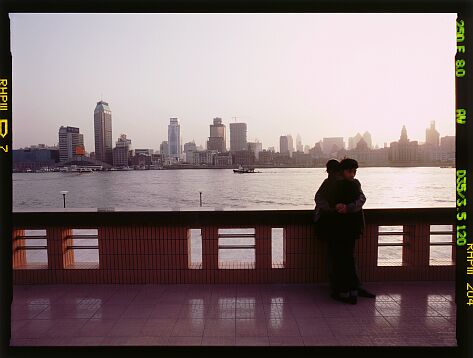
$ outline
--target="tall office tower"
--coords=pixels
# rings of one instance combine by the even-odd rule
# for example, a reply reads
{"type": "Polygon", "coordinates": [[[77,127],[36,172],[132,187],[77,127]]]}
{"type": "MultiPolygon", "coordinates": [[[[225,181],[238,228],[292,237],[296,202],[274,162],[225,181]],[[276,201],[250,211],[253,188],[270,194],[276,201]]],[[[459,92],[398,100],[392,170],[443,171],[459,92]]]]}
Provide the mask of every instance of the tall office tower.
{"type": "Polygon", "coordinates": [[[437,147],[439,146],[439,140],[440,138],[439,133],[435,128],[435,121],[431,121],[430,126],[430,128],[426,129],[426,139],[425,143],[432,146],[437,147]]]}
{"type": "Polygon", "coordinates": [[[280,137],[280,151],[279,149],[280,154],[286,154],[290,155],[289,154],[288,137],[285,135],[281,136],[280,137]]]}
{"type": "Polygon", "coordinates": [[[225,125],[222,124],[222,118],[214,118],[213,123],[210,127],[210,136],[207,143],[207,150],[216,150],[219,152],[226,152],[226,130],[225,125]]]}
{"type": "Polygon", "coordinates": [[[292,158],[292,154],[294,151],[294,145],[292,135],[289,134],[287,135],[288,145],[289,154],[292,158]]]}
{"type": "Polygon", "coordinates": [[[60,161],[66,161],[73,158],[73,156],[81,155],[85,155],[85,150],[84,145],[83,134],[79,134],[79,128],[73,127],[67,127],[61,126],[59,130],[59,157],[60,161]]]}
{"type": "Polygon", "coordinates": [[[128,166],[129,159],[130,157],[129,152],[132,148],[131,147],[131,140],[126,138],[126,134],[121,134],[116,143],[116,145],[114,149],[113,150],[113,165],[116,166],[128,166]]]}
{"type": "Polygon", "coordinates": [[[181,145],[180,130],[180,126],[177,118],[170,118],[170,123],[168,126],[168,144],[169,148],[168,151],[169,159],[173,162],[179,162],[181,155],[181,145]]]}
{"type": "Polygon", "coordinates": [[[296,139],[296,151],[298,152],[302,152],[304,151],[302,143],[300,134],[297,134],[296,139]]]}
{"type": "Polygon", "coordinates": [[[95,156],[96,160],[102,161],[112,165],[113,164],[112,143],[112,118],[111,111],[109,107],[108,103],[101,100],[98,102],[94,111],[94,122],[95,144],[95,156]]]}
{"type": "Polygon", "coordinates": [[[247,150],[247,123],[230,123],[230,151],[234,152],[236,151],[247,150]]]}

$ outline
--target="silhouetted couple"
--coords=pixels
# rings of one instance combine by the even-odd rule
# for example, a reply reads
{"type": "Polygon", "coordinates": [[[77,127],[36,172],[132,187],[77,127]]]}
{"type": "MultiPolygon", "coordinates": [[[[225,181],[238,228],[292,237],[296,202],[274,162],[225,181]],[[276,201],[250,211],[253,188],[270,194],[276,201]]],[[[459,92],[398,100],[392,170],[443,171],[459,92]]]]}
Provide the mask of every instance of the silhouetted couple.
{"type": "Polygon", "coordinates": [[[354,256],[355,242],[360,238],[365,226],[363,208],[366,198],[361,189],[361,184],[355,177],[358,166],[357,160],[346,158],[339,162],[334,159],[328,161],[326,165],[328,176],[318,190],[315,196],[316,205],[314,218],[317,238],[327,241],[328,258],[328,269],[332,298],[347,303],[356,304],[358,296],[373,298],[376,296],[362,288],[357,272],[354,256]]]}

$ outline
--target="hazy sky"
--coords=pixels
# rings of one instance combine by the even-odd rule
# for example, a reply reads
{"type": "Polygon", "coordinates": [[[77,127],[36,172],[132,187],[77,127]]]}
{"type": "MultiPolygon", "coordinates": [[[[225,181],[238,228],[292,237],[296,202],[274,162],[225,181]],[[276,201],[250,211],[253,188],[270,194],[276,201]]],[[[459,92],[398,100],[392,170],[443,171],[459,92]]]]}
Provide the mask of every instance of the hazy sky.
{"type": "Polygon", "coordinates": [[[402,125],[406,125],[410,140],[425,141],[425,130],[433,119],[441,136],[454,135],[454,98],[455,14],[10,14],[13,64],[13,148],[42,143],[52,145],[58,143],[58,130],[61,125],[79,127],[84,136],[86,151],[94,151],[93,110],[101,97],[109,103],[112,113],[113,141],[123,132],[132,140],[132,147],[158,149],[161,142],[167,139],[167,127],[170,117],[179,117],[183,143],[193,139],[204,146],[209,133],[209,125],[214,117],[221,117],[227,126],[227,146],[229,146],[229,123],[236,120],[248,123],[248,140],[260,139],[264,147],[273,146],[279,151],[279,136],[284,134],[301,135],[303,144],[312,145],[324,137],[341,136],[347,138],[368,129],[375,144],[381,146],[399,138],[402,125]]]}

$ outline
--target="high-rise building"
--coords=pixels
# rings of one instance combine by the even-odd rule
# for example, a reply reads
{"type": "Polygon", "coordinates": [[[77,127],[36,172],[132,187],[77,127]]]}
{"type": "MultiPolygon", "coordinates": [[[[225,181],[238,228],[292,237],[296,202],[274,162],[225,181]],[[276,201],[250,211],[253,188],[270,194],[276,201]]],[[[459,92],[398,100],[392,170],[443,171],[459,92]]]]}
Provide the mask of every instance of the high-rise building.
{"type": "Polygon", "coordinates": [[[169,152],[169,148],[168,141],[163,141],[160,145],[160,152],[163,163],[167,163],[168,161],[169,152]]]}
{"type": "Polygon", "coordinates": [[[197,147],[194,141],[190,142],[188,142],[184,144],[184,148],[185,160],[187,163],[193,163],[193,153],[197,151],[197,147]]]}
{"type": "Polygon", "coordinates": [[[75,156],[81,156],[85,155],[85,150],[84,145],[83,134],[79,134],[79,128],[73,127],[67,127],[61,126],[59,130],[59,155],[60,161],[66,161],[73,158],[75,156]]]}
{"type": "Polygon", "coordinates": [[[210,135],[207,144],[207,150],[216,150],[219,152],[226,152],[226,129],[224,124],[222,124],[222,119],[217,117],[213,119],[213,124],[210,125],[210,135]]]}
{"type": "Polygon", "coordinates": [[[372,140],[371,135],[367,130],[363,135],[363,137],[362,137],[366,143],[369,149],[372,149],[373,145],[372,147],[372,140]]]}
{"type": "Polygon", "coordinates": [[[230,151],[234,152],[236,151],[247,150],[247,123],[230,123],[230,151]]]}
{"type": "Polygon", "coordinates": [[[441,138],[440,143],[442,150],[447,151],[455,151],[455,136],[445,136],[441,138]]]}
{"type": "Polygon", "coordinates": [[[358,142],[362,137],[360,133],[358,133],[353,137],[349,137],[348,142],[348,150],[351,150],[355,148],[358,142]]]}
{"type": "Polygon", "coordinates": [[[262,150],[262,143],[257,140],[254,141],[256,142],[248,142],[248,150],[252,151],[254,153],[256,160],[259,160],[259,154],[262,150]]]}
{"type": "Polygon", "coordinates": [[[430,128],[427,128],[426,131],[426,139],[425,144],[435,147],[438,147],[439,145],[439,140],[440,136],[438,131],[435,128],[435,121],[431,121],[430,126],[430,128]]]}
{"type": "Polygon", "coordinates": [[[179,162],[181,157],[181,147],[180,126],[177,118],[170,118],[170,123],[168,126],[168,147],[169,145],[168,153],[169,159],[173,162],[179,162]]]}
{"type": "Polygon", "coordinates": [[[409,163],[418,161],[419,157],[419,147],[417,141],[411,141],[408,139],[407,132],[405,125],[404,125],[401,131],[401,135],[399,141],[390,143],[389,152],[389,161],[396,162],[409,163]]]}
{"type": "Polygon", "coordinates": [[[302,143],[300,134],[297,134],[296,139],[296,151],[298,152],[302,152],[304,151],[302,143]]]}
{"type": "Polygon", "coordinates": [[[287,137],[288,145],[289,155],[292,157],[293,152],[295,151],[294,148],[294,144],[293,140],[292,135],[288,134],[287,137]]]}
{"type": "Polygon", "coordinates": [[[281,136],[280,137],[280,148],[279,153],[284,154],[288,154],[289,156],[289,148],[288,137],[285,135],[281,136]]]}
{"type": "Polygon", "coordinates": [[[322,145],[322,149],[325,154],[330,156],[342,149],[346,149],[345,148],[343,137],[326,137],[328,138],[323,138],[322,145]]]}
{"type": "Polygon", "coordinates": [[[294,151],[293,139],[291,135],[287,134],[289,135],[280,136],[280,154],[291,156],[294,151]]]}
{"type": "Polygon", "coordinates": [[[373,148],[372,147],[372,143],[371,134],[367,131],[362,135],[359,133],[358,133],[353,137],[349,137],[348,142],[348,150],[350,150],[355,149],[359,141],[362,139],[365,141],[369,149],[373,148]]]}
{"type": "Polygon", "coordinates": [[[108,103],[101,100],[98,102],[94,111],[94,123],[95,145],[95,156],[96,160],[105,162],[109,164],[113,164],[112,145],[112,118],[111,111],[109,107],[108,103]]]}
{"type": "Polygon", "coordinates": [[[121,134],[116,143],[116,145],[113,151],[113,165],[119,167],[123,167],[128,166],[129,162],[131,146],[131,140],[126,138],[126,134],[121,134]]]}

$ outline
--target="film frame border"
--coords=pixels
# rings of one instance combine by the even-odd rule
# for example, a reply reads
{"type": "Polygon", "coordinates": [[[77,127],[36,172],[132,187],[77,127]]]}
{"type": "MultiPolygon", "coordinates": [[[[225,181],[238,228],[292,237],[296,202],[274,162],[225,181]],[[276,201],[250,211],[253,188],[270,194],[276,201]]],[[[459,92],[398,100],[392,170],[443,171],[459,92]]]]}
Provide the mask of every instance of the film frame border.
{"type": "MultiPolygon", "coordinates": [[[[457,52],[455,58],[455,78],[456,100],[455,110],[456,132],[456,205],[457,209],[456,270],[457,337],[458,349],[446,347],[311,347],[305,350],[294,347],[263,347],[270,354],[298,352],[298,354],[328,353],[362,352],[361,348],[374,348],[369,350],[363,350],[363,356],[378,357],[380,353],[386,356],[396,356],[407,353],[428,353],[430,357],[443,356],[447,353],[460,357],[473,357],[473,340],[467,338],[473,336],[473,304],[467,304],[473,297],[473,276],[467,273],[467,252],[473,250],[472,227],[471,223],[473,216],[472,206],[468,200],[468,185],[473,182],[473,126],[467,112],[472,110],[468,98],[473,69],[471,56],[473,31],[472,7],[467,0],[448,1],[418,0],[412,3],[405,0],[391,1],[381,4],[373,0],[336,0],[330,3],[320,0],[309,3],[302,0],[278,0],[268,3],[258,0],[252,2],[231,0],[223,4],[216,1],[195,1],[185,0],[177,2],[163,1],[153,3],[142,0],[138,1],[127,0],[98,4],[88,0],[64,3],[59,0],[38,3],[30,0],[22,1],[7,0],[0,4],[0,121],[0,143],[0,237],[11,237],[12,201],[12,118],[11,99],[14,93],[12,86],[12,64],[9,13],[20,12],[158,12],[333,12],[337,13],[350,12],[446,12],[457,13],[457,52]],[[7,88],[7,102],[2,102],[2,85],[7,88]]],[[[179,355],[185,352],[213,354],[230,354],[261,350],[257,347],[249,349],[245,347],[194,347],[190,349],[185,347],[80,347],[73,351],[65,347],[9,347],[12,274],[11,240],[3,239],[1,243],[3,274],[0,303],[2,307],[0,357],[27,357],[38,354],[50,357],[64,355],[81,356],[85,354],[95,356],[122,351],[128,353],[138,352],[144,356],[154,352],[179,355]]]]}

